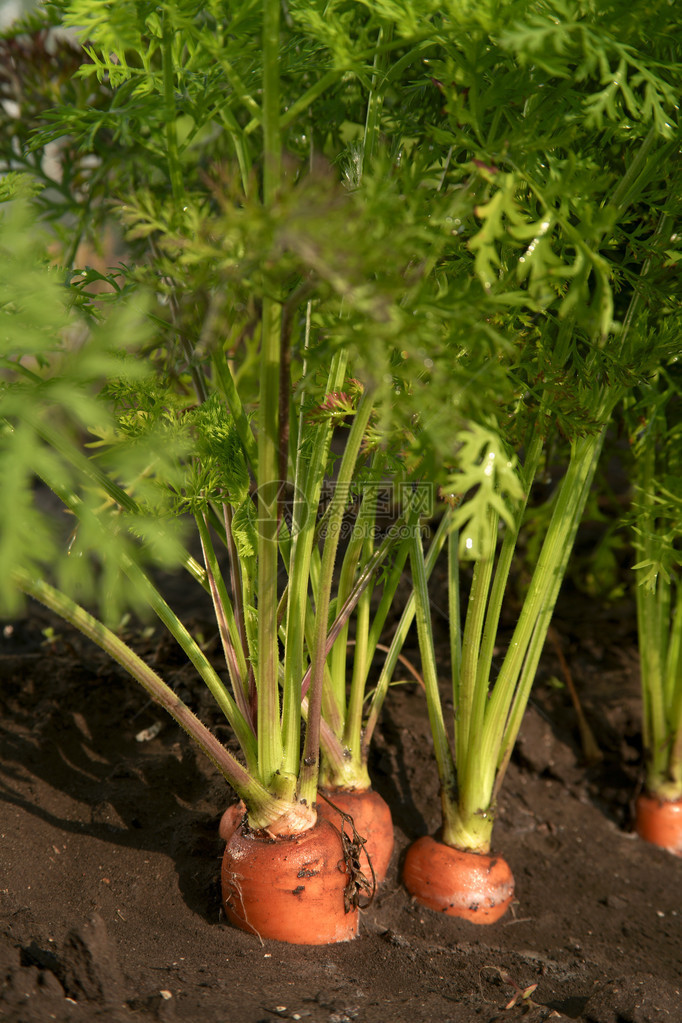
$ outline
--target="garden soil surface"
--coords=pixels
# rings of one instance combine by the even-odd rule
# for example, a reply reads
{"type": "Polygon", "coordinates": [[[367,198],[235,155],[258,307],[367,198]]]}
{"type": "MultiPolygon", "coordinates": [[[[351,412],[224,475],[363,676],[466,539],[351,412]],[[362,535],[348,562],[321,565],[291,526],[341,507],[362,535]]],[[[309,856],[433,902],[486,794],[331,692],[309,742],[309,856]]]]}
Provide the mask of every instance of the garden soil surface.
{"type": "MultiPolygon", "coordinates": [[[[636,838],[631,831],[632,804],[641,776],[641,742],[633,607],[625,603],[601,609],[570,589],[555,618],[556,639],[604,758],[587,764],[557,647],[548,642],[529,713],[502,792],[494,839],[517,878],[513,910],[493,926],[475,926],[420,908],[400,885],[400,864],[409,841],[439,828],[439,797],[423,698],[416,683],[392,688],[370,763],[375,786],[391,805],[397,844],[387,881],[361,917],[359,939],[338,946],[296,947],[242,933],[226,923],[220,906],[218,820],[232,797],[218,773],[193,748],[182,732],[104,654],[33,606],[24,618],[4,624],[0,649],[0,1019],[20,1023],[157,1020],[214,1023],[300,1020],[306,1023],[367,1023],[576,1020],[586,1023],[680,1023],[682,1019],[682,861],[636,838]]],[[[127,638],[229,744],[230,737],[188,666],[161,635],[140,625],[127,638]]],[[[219,660],[208,609],[193,607],[190,622],[219,660]]]]}

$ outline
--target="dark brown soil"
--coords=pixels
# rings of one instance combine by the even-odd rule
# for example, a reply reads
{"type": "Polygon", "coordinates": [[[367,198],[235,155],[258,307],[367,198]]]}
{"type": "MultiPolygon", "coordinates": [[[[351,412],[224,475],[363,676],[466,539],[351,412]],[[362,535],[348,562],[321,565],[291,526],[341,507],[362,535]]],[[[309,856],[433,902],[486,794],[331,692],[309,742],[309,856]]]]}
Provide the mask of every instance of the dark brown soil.
{"type": "MultiPolygon", "coordinates": [[[[0,1019],[20,1023],[59,1021],[199,1020],[210,1023],[302,1020],[306,1023],[437,1021],[456,1023],[558,1019],[603,1023],[680,1023],[682,1016],[681,918],[682,862],[632,836],[629,827],[640,762],[636,658],[631,607],[599,612],[577,597],[565,599],[556,621],[557,634],[605,758],[597,767],[584,766],[573,712],[553,647],[548,647],[527,721],[504,788],[494,840],[516,875],[517,897],[512,913],[495,925],[480,928],[418,908],[399,883],[400,860],[409,841],[439,826],[439,799],[422,698],[416,686],[392,689],[371,764],[376,787],[387,799],[394,814],[397,846],[387,883],[362,918],[360,939],[347,945],[318,948],[294,947],[259,939],[226,926],[220,912],[218,818],[231,797],[220,778],[177,729],[105,656],[59,625],[47,640],[42,630],[52,623],[40,608],[27,619],[6,624],[0,648],[2,762],[0,784],[0,1019]],[[161,731],[150,739],[143,732],[158,725],[161,731]],[[537,985],[525,1001],[518,993],[537,985]]],[[[211,723],[218,719],[188,670],[165,641],[139,631],[134,644],[211,723]]],[[[210,637],[209,620],[192,623],[210,637]]]]}

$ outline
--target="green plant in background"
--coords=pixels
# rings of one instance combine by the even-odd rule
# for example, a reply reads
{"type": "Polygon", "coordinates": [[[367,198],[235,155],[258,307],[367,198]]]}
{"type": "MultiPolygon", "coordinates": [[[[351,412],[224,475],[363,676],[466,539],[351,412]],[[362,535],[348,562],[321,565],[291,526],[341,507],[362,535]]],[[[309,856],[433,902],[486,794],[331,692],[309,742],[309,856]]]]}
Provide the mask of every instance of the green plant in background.
{"type": "Polygon", "coordinates": [[[511,5],[503,11],[486,4],[467,9],[430,64],[442,90],[447,120],[440,133],[449,139],[453,167],[472,160],[483,181],[469,240],[477,274],[515,336],[515,359],[509,367],[519,387],[514,402],[503,408],[488,434],[472,429],[467,469],[455,468],[445,494],[493,492],[488,515],[469,523],[471,504],[448,512],[452,524],[448,539],[449,616],[454,716],[454,755],[442,712],[422,547],[413,541],[410,556],[425,684],[442,792],[443,842],[422,838],[408,851],[404,875],[408,888],[427,906],[480,922],[494,922],[509,906],[513,892],[511,872],[489,855],[496,802],[529,695],[548,628],[613,410],[638,381],[654,376],[661,361],[680,351],[677,334],[660,328],[661,310],[674,304],[672,280],[650,277],[651,264],[661,265],[674,249],[678,196],[679,127],[676,122],[680,64],[665,40],[679,38],[679,17],[659,4],[644,35],[635,8],[616,3],[600,8],[556,2],[545,5],[511,5]],[[554,496],[549,519],[515,629],[496,664],[500,616],[528,496],[554,430],[564,437],[569,459],[554,496]],[[460,625],[460,562],[470,554],[476,558],[463,629],[460,625]]]}
{"type": "MultiPolygon", "coordinates": [[[[632,511],[632,525],[637,562],[634,566],[643,707],[643,741],[645,756],[645,791],[637,800],[637,829],[644,838],[682,856],[682,643],[681,532],[682,492],[680,488],[682,447],[681,394],[676,360],[661,371],[656,380],[640,392],[630,409],[636,487],[632,511]]],[[[669,308],[669,329],[674,330],[678,322],[677,309],[669,308]]]]}
{"type": "MultiPolygon", "coordinates": [[[[649,4],[642,34],[643,5],[498,4],[373,3],[334,7],[311,1],[226,3],[61,0],[30,24],[78,28],[87,56],[76,77],[63,74],[48,104],[44,71],[31,95],[16,89],[4,107],[6,196],[34,194],[32,205],[54,228],[66,272],[42,269],[33,231],[7,216],[3,246],[2,459],[13,484],[0,506],[11,540],[1,547],[4,599],[11,609],[19,591],[38,597],[104,647],[176,717],[215,762],[244,802],[252,829],[302,836],[314,829],[318,784],[366,788],[368,747],[400,648],[415,616],[442,789],[446,844],[482,853],[489,847],[495,804],[613,407],[633,385],[654,375],[674,342],[647,329],[651,298],[643,302],[647,264],[672,248],[677,196],[669,183],[679,141],[674,108],[679,88],[676,14],[649,4]],[[95,599],[110,622],[130,603],[154,609],[206,682],[240,742],[241,760],[231,756],[151,670],[82,604],[95,599]],[[569,460],[512,642],[492,684],[498,623],[529,491],[554,433],[565,436],[569,460]],[[181,565],[212,597],[226,665],[220,676],[157,590],[149,565],[181,565]],[[428,575],[447,544],[452,673],[456,712],[453,756],[442,714],[428,602],[428,575]],[[368,708],[364,704],[368,671],[406,559],[415,582],[368,708]],[[90,240],[111,225],[125,234],[124,261],[106,273],[71,266],[80,239],[90,240]],[[77,526],[70,554],[32,498],[36,475],[56,493],[77,526]],[[445,511],[425,553],[420,529],[424,493],[443,496],[445,511]],[[476,563],[464,629],[460,636],[459,569],[462,559],[476,563]],[[382,487],[400,496],[385,535],[374,529],[382,487]],[[181,526],[189,518],[200,542],[202,563],[187,554],[181,526]],[[353,671],[346,687],[349,622],[355,613],[353,671]],[[46,169],[48,156],[70,169],[55,183],[46,169]],[[340,534],[351,523],[351,535],[341,561],[340,534]],[[350,494],[358,498],[355,520],[347,515],[350,494]],[[14,506],[26,510],[22,523],[12,524],[14,506]]],[[[270,933],[246,895],[233,864],[224,875],[228,913],[251,929],[270,933]]],[[[336,921],[322,941],[351,936],[353,923],[336,921]]],[[[363,881],[350,872],[345,900],[352,910],[363,881]]]]}

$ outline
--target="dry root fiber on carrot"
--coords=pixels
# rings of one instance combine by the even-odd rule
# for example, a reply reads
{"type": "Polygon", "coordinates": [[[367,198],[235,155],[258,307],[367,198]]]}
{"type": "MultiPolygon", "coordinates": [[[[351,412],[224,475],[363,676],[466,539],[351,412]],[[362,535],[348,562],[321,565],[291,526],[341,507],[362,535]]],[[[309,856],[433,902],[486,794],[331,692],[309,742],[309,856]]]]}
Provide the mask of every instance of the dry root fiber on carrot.
{"type": "Polygon", "coordinates": [[[329,820],[339,829],[344,821],[338,810],[352,818],[356,832],[365,840],[363,849],[360,856],[360,868],[369,881],[372,877],[372,868],[378,885],[385,879],[394,847],[394,837],[393,824],[390,810],[384,799],[372,789],[325,789],[319,791],[317,805],[318,816],[329,820]]]}

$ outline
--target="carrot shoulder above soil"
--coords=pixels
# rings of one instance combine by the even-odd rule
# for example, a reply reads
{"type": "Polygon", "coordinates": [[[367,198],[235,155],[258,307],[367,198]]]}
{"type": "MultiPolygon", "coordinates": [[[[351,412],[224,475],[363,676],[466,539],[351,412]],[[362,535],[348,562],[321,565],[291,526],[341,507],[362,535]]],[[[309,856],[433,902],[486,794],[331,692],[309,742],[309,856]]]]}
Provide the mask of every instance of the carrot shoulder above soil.
{"type": "MultiPolygon", "coordinates": [[[[367,883],[381,884],[385,879],[394,848],[394,833],[391,813],[387,803],[378,793],[371,789],[361,790],[341,790],[325,789],[319,791],[316,807],[318,819],[327,819],[339,833],[344,833],[348,841],[356,844],[359,851],[359,867],[367,883]]],[[[227,843],[245,818],[247,810],[242,801],[230,805],[223,813],[219,823],[219,835],[227,843]]]]}
{"type": "Polygon", "coordinates": [[[682,857],[682,798],[671,800],[646,793],[641,793],[636,801],[636,830],[641,838],[666,850],[677,856],[682,857]]]}
{"type": "Polygon", "coordinates": [[[506,913],[514,898],[514,879],[507,862],[501,857],[457,849],[436,840],[430,836],[424,836],[412,844],[407,851],[403,868],[403,881],[408,891],[422,904],[433,910],[480,924],[493,924],[506,913]]]}

